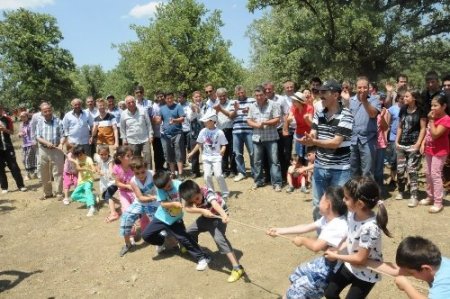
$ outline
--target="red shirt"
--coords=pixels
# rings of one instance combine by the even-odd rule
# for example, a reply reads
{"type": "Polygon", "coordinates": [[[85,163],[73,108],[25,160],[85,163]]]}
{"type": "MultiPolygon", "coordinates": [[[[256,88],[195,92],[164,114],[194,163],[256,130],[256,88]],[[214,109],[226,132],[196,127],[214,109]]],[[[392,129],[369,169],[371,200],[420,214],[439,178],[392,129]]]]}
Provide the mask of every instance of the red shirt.
{"type": "Polygon", "coordinates": [[[296,122],[296,129],[295,133],[300,135],[304,135],[306,132],[309,133],[311,129],[310,125],[305,121],[304,116],[309,113],[312,117],[314,114],[314,108],[312,105],[308,104],[303,104],[301,111],[298,109],[293,105],[291,108],[291,112],[292,112],[296,122]]]}
{"type": "Polygon", "coordinates": [[[438,119],[435,119],[434,122],[435,126],[441,125],[446,128],[446,132],[438,138],[434,140],[432,139],[429,127],[428,123],[425,139],[425,154],[429,155],[438,156],[445,156],[449,154],[450,147],[449,142],[449,137],[448,137],[450,126],[450,116],[446,115],[438,119]]]}

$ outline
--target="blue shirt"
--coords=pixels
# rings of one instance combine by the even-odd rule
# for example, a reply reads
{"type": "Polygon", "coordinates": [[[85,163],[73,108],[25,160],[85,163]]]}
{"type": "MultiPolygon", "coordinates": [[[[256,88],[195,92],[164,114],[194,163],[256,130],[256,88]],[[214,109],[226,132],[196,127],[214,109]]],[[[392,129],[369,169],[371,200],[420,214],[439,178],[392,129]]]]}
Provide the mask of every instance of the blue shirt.
{"type": "Polygon", "coordinates": [[[169,106],[165,105],[160,108],[160,112],[162,119],[163,123],[162,124],[162,128],[161,133],[169,137],[177,135],[182,133],[182,123],[170,124],[170,119],[176,119],[181,117],[185,117],[185,114],[183,109],[181,105],[177,104],[173,104],[173,105],[169,107],[169,106]]]}
{"type": "Polygon", "coordinates": [[[431,284],[430,287],[428,298],[433,299],[446,299],[450,298],[450,259],[446,258],[447,257],[442,257],[442,261],[439,269],[435,275],[434,280],[431,284]]]}
{"type": "Polygon", "coordinates": [[[84,112],[86,111],[81,110],[80,115],[78,116],[74,114],[73,110],[66,113],[63,119],[64,136],[67,137],[70,143],[83,145],[84,144],[89,144],[90,131],[93,126],[93,119],[90,113],[84,112]]]}
{"type": "MultiPolygon", "coordinates": [[[[183,217],[183,212],[182,208],[175,208],[167,209],[160,205],[157,210],[155,214],[155,218],[169,225],[171,225],[183,217]]],[[[176,180],[172,180],[172,190],[168,191],[158,188],[157,189],[156,198],[157,196],[157,202],[180,202],[181,204],[181,199],[178,191],[181,181],[176,180]]]]}
{"type": "MultiPolygon", "coordinates": [[[[364,106],[355,95],[355,96],[350,99],[349,108],[353,116],[353,127],[351,140],[351,144],[354,145],[359,141],[363,144],[371,141],[376,143],[377,133],[377,118],[370,118],[364,106]]],[[[375,108],[380,112],[381,108],[381,104],[377,97],[368,97],[369,104],[375,108]]]]}
{"type": "Polygon", "coordinates": [[[390,130],[389,137],[389,141],[391,142],[395,142],[396,138],[399,121],[400,107],[400,106],[396,104],[392,106],[388,109],[388,110],[391,116],[390,130]]]}

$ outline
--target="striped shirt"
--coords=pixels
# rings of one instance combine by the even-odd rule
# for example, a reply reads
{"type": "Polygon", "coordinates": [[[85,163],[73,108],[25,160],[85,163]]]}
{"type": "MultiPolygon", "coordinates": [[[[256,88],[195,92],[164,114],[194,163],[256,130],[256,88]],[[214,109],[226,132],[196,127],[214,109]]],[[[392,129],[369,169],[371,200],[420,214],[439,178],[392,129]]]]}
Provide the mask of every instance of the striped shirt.
{"type": "MultiPolygon", "coordinates": [[[[248,110],[251,104],[255,102],[255,98],[245,98],[247,99],[243,100],[238,99],[239,107],[237,114],[233,121],[233,134],[244,133],[251,133],[253,132],[253,128],[252,128],[248,125],[247,120],[248,110]]],[[[234,111],[234,105],[230,107],[230,112],[234,111]]]]}
{"type": "Polygon", "coordinates": [[[107,112],[105,116],[102,118],[100,114],[94,119],[94,123],[97,127],[97,144],[101,144],[114,145],[115,141],[114,130],[114,126],[117,126],[117,122],[114,116],[114,115],[111,114],[107,112]]]}
{"type": "Polygon", "coordinates": [[[63,127],[62,123],[60,119],[52,116],[52,120],[46,121],[44,117],[39,118],[38,121],[36,131],[36,136],[45,140],[51,143],[55,146],[59,145],[63,137],[63,127]]]}
{"type": "Polygon", "coordinates": [[[336,135],[345,137],[343,141],[336,149],[317,147],[316,155],[315,166],[322,168],[328,169],[345,170],[350,169],[350,148],[353,123],[353,117],[349,109],[341,106],[340,110],[329,119],[326,116],[327,108],[315,113],[313,120],[312,129],[316,131],[316,135],[319,140],[333,139],[336,135]]]}

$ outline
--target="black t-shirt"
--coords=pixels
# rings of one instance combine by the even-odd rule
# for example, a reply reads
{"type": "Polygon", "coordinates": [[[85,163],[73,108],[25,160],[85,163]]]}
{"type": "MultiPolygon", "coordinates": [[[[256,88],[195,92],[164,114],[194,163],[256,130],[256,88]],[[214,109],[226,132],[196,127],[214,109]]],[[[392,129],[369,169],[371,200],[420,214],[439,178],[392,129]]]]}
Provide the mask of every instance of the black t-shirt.
{"type": "Polygon", "coordinates": [[[415,111],[411,113],[408,113],[406,105],[400,109],[399,118],[400,122],[399,124],[402,129],[402,133],[400,137],[399,144],[402,145],[412,145],[416,143],[418,139],[420,131],[420,118],[426,118],[427,114],[425,112],[423,108],[417,107],[415,111]]]}

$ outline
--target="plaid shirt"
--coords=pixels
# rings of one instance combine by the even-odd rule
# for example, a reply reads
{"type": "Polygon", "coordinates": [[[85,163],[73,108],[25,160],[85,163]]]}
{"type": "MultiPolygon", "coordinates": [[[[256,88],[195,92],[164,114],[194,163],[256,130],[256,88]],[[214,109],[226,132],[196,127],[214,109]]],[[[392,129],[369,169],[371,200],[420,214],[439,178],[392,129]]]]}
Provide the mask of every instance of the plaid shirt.
{"type": "MultiPolygon", "coordinates": [[[[280,105],[275,102],[271,100],[267,100],[263,107],[260,107],[256,102],[249,106],[248,119],[252,119],[254,121],[259,123],[270,120],[276,118],[280,118],[280,105]]],[[[280,139],[277,130],[277,125],[274,126],[265,126],[262,128],[253,128],[253,140],[259,142],[272,141],[280,139]]]]}
{"type": "Polygon", "coordinates": [[[63,127],[62,123],[60,119],[53,116],[50,121],[46,121],[44,117],[39,118],[36,131],[36,136],[45,140],[51,143],[55,146],[57,146],[61,143],[63,136],[63,127]]]}

